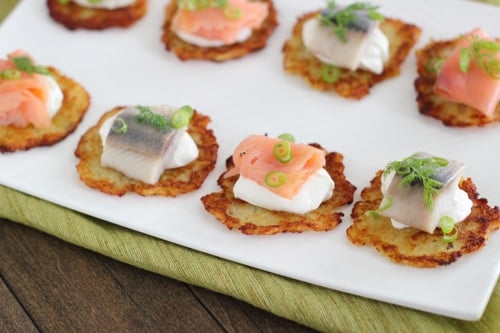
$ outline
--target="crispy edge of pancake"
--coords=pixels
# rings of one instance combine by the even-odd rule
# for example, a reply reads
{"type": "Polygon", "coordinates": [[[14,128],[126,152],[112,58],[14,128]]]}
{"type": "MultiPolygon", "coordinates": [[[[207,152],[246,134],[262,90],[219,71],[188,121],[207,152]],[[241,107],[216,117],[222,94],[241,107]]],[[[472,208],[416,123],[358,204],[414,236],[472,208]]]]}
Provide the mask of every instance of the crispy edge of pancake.
{"type": "MultiPolygon", "coordinates": [[[[271,235],[284,232],[291,232],[298,233],[306,231],[327,231],[332,229],[342,222],[343,213],[338,211],[340,207],[352,203],[356,187],[347,180],[344,174],[343,154],[332,152],[326,154],[326,164],[325,168],[335,182],[335,189],[332,198],[324,202],[316,209],[304,215],[278,211],[274,211],[252,205],[242,200],[235,198],[233,194],[233,186],[240,175],[224,178],[225,173],[233,167],[232,157],[228,158],[226,162],[227,170],[217,179],[222,191],[204,195],[201,200],[206,210],[229,229],[237,229],[245,234],[264,235],[271,235]]],[[[318,144],[310,144],[316,147],[322,149],[318,144]]]]}
{"type": "Polygon", "coordinates": [[[84,7],[72,2],[65,4],[60,3],[58,0],[47,0],[47,5],[49,9],[49,14],[55,21],[60,23],[70,30],[82,29],[95,30],[102,30],[113,27],[121,27],[125,28],[130,26],[143,17],[147,11],[147,0],[138,0],[130,6],[111,10],[106,9],[90,8],[84,7]]]}
{"type": "Polygon", "coordinates": [[[283,62],[284,70],[289,73],[301,76],[312,88],[323,91],[332,91],[343,97],[353,99],[359,100],[369,94],[371,88],[376,84],[385,80],[399,75],[401,66],[412,48],[420,37],[421,30],[418,26],[404,22],[400,20],[390,18],[386,18],[380,24],[380,29],[385,33],[389,40],[390,44],[390,54],[389,59],[385,65],[384,70],[381,74],[377,74],[364,70],[359,70],[353,71],[346,69],[341,69],[339,79],[333,83],[327,83],[321,77],[321,69],[324,64],[305,48],[302,39],[302,29],[305,22],[320,14],[320,10],[300,16],[293,28],[291,37],[284,43],[282,50],[284,57],[283,62]]]}
{"type": "Polygon", "coordinates": [[[346,231],[347,237],[353,244],[373,246],[376,250],[394,262],[417,267],[428,268],[451,264],[464,255],[479,250],[485,245],[490,233],[500,227],[500,210],[497,206],[490,207],[486,199],[479,197],[475,184],[470,178],[462,179],[459,186],[468,193],[469,198],[474,202],[471,214],[463,221],[456,226],[459,230],[458,238],[450,246],[442,240],[443,233],[438,229],[433,235],[413,228],[397,229],[392,226],[390,219],[386,217],[374,218],[365,212],[378,209],[383,196],[380,190],[382,172],[381,169],[371,181],[370,186],[362,190],[360,200],[355,203],[351,215],[353,223],[346,231]]]}
{"type": "Polygon", "coordinates": [[[63,101],[61,107],[53,117],[49,128],[36,128],[31,125],[24,128],[20,128],[12,126],[0,126],[0,152],[12,152],[20,150],[26,150],[40,146],[50,146],[62,140],[74,131],[81,121],[87,111],[90,104],[90,95],[79,83],[68,77],[63,75],[55,68],[49,67],[50,72],[60,87],[63,93],[63,101]]]}
{"type": "Polygon", "coordinates": [[[195,111],[187,131],[193,138],[199,150],[199,156],[196,160],[185,166],[180,168],[165,170],[156,184],[151,185],[138,180],[133,180],[115,169],[101,166],[102,145],[99,130],[105,120],[123,109],[120,105],[105,113],[100,119],[97,124],[92,127],[81,137],[75,152],[75,156],[80,159],[76,167],[82,181],[89,187],[100,190],[101,192],[120,196],[133,192],[143,196],[150,196],[155,195],[172,197],[198,189],[203,183],[210,172],[214,169],[217,157],[218,145],[212,130],[207,128],[210,118],[195,111]]]}
{"type": "Polygon", "coordinates": [[[431,63],[436,59],[446,59],[453,50],[460,37],[454,39],[438,41],[431,40],[426,46],[416,51],[418,76],[414,82],[414,86],[417,93],[417,101],[419,112],[423,115],[429,116],[441,121],[444,125],[454,127],[482,127],[491,123],[500,121],[500,102],[497,106],[493,115],[489,117],[485,115],[478,110],[464,104],[447,101],[433,91],[436,80],[437,74],[432,68],[431,63]]]}
{"type": "Polygon", "coordinates": [[[278,25],[277,13],[272,0],[257,0],[268,3],[269,9],[268,15],[259,29],[254,29],[251,36],[247,40],[243,42],[225,46],[217,47],[201,47],[186,42],[179,38],[175,32],[171,30],[172,21],[177,9],[177,0],[171,0],[170,4],[166,8],[166,18],[162,28],[163,29],[162,40],[167,50],[173,52],[180,60],[206,60],[220,62],[240,58],[252,52],[258,51],[266,46],[268,39],[278,25]]]}

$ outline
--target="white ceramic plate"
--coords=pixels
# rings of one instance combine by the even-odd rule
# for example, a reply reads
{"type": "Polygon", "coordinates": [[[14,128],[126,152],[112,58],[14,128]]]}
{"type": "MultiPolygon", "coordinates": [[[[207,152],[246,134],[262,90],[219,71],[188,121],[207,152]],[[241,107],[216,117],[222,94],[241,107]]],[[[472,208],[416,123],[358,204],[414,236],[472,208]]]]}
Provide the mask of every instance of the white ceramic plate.
{"type": "MultiPolygon", "coordinates": [[[[215,182],[235,144],[250,134],[292,132],[301,142],[318,142],[327,148],[344,153],[347,177],[358,187],[356,198],[377,170],[392,160],[399,159],[416,151],[425,151],[468,163],[467,175],[473,178],[481,194],[494,205],[500,203],[500,163],[495,145],[500,141],[500,123],[485,128],[457,129],[444,127],[440,122],[420,115],[416,109],[413,82],[416,75],[414,52],[405,62],[400,76],[376,86],[370,95],[361,101],[351,101],[310,89],[303,80],[283,73],[281,49],[299,15],[319,8],[325,3],[320,0],[276,0],[280,24],[264,50],[241,59],[224,63],[192,61],[182,62],[166,51],[160,41],[161,29],[166,1],[151,0],[148,15],[130,29],[97,32],[81,31],[71,32],[50,20],[44,1],[25,1],[21,3],[0,28],[0,57],[17,48],[28,50],[39,63],[55,66],[84,85],[92,95],[92,106],[76,132],[62,142],[51,147],[0,155],[0,183],[72,209],[148,234],[198,250],[281,275],[338,290],[425,311],[467,320],[480,319],[500,273],[500,231],[493,235],[484,249],[461,259],[450,266],[433,269],[419,269],[391,263],[372,248],[352,246],[345,236],[345,230],[351,223],[347,206],[343,224],[329,232],[311,232],[270,236],[247,236],[227,229],[204,211],[199,199],[204,194],[219,190],[215,182]],[[213,118],[212,125],[220,145],[218,165],[200,190],[177,198],[151,198],[129,195],[119,198],[90,189],[81,183],[75,169],[76,160],[73,153],[80,136],[108,109],[123,104],[189,104],[213,118]]],[[[417,48],[432,39],[452,38],[480,25],[494,36],[500,36],[500,8],[455,0],[390,1],[380,0],[381,10],[385,15],[415,23],[424,29],[417,48]]]]}

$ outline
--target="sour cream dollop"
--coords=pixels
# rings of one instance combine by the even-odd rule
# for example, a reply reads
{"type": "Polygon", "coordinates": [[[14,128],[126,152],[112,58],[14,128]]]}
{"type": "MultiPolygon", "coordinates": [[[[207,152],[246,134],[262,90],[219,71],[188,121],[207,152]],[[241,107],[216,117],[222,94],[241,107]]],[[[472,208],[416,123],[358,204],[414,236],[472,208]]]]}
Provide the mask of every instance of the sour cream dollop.
{"type": "MultiPolygon", "coordinates": [[[[188,43],[201,47],[220,47],[226,45],[224,41],[213,39],[209,39],[201,37],[196,35],[183,32],[177,29],[175,32],[179,38],[188,43]]],[[[238,43],[246,41],[252,34],[252,29],[248,28],[244,28],[239,34],[234,43],[238,43]]]]}
{"type": "Polygon", "coordinates": [[[55,79],[48,75],[42,75],[46,81],[48,94],[46,105],[47,110],[52,118],[58,112],[62,105],[63,99],[64,98],[63,93],[61,89],[55,80],[55,79]]]}
{"type": "Polygon", "coordinates": [[[81,0],[71,0],[75,3],[83,7],[94,8],[98,8],[111,10],[130,6],[136,2],[136,0],[103,0],[99,1],[81,0]]]}
{"type": "Polygon", "coordinates": [[[326,170],[321,168],[311,175],[304,184],[298,193],[291,199],[287,199],[270,191],[256,182],[241,176],[239,178],[234,186],[233,190],[235,197],[239,198],[253,205],[271,210],[282,211],[299,214],[304,214],[319,207],[322,202],[331,198],[333,194],[334,186],[334,182],[326,170]]]}

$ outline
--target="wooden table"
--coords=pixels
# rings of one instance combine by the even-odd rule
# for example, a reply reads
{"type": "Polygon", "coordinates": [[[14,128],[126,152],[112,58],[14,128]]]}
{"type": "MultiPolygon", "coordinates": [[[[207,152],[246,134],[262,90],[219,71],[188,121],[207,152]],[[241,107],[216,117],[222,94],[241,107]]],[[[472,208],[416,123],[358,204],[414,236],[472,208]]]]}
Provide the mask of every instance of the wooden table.
{"type": "Polygon", "coordinates": [[[266,312],[236,299],[139,269],[75,246],[30,228],[0,218],[0,332],[139,332],[314,332],[308,328],[266,312]]]}

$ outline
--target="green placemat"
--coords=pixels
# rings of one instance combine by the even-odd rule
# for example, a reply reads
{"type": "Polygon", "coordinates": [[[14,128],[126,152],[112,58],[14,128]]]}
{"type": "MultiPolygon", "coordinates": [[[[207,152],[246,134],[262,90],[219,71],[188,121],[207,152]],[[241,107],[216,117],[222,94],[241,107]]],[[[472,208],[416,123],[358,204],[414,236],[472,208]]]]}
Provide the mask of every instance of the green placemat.
{"type": "Polygon", "coordinates": [[[18,2],[20,0],[0,0],[0,23],[3,21],[8,14],[15,6],[18,2]]]}
{"type": "MultiPolygon", "coordinates": [[[[498,282],[487,308],[480,321],[472,322],[462,321],[426,313],[343,293],[279,276],[202,253],[117,226],[53,204],[0,185],[0,216],[47,233],[71,243],[137,267],[237,298],[265,310],[321,331],[332,332],[500,332],[500,282],[498,282]]],[[[0,19],[5,17],[18,0],[0,0],[0,19]]]]}
{"type": "Polygon", "coordinates": [[[467,322],[430,314],[343,293],[279,276],[202,253],[123,228],[119,226],[87,216],[0,185],[0,216],[42,231],[74,244],[126,263],[182,281],[237,298],[260,308],[321,331],[340,332],[440,332],[500,332],[500,283],[497,284],[486,311],[479,322],[467,322]]]}

